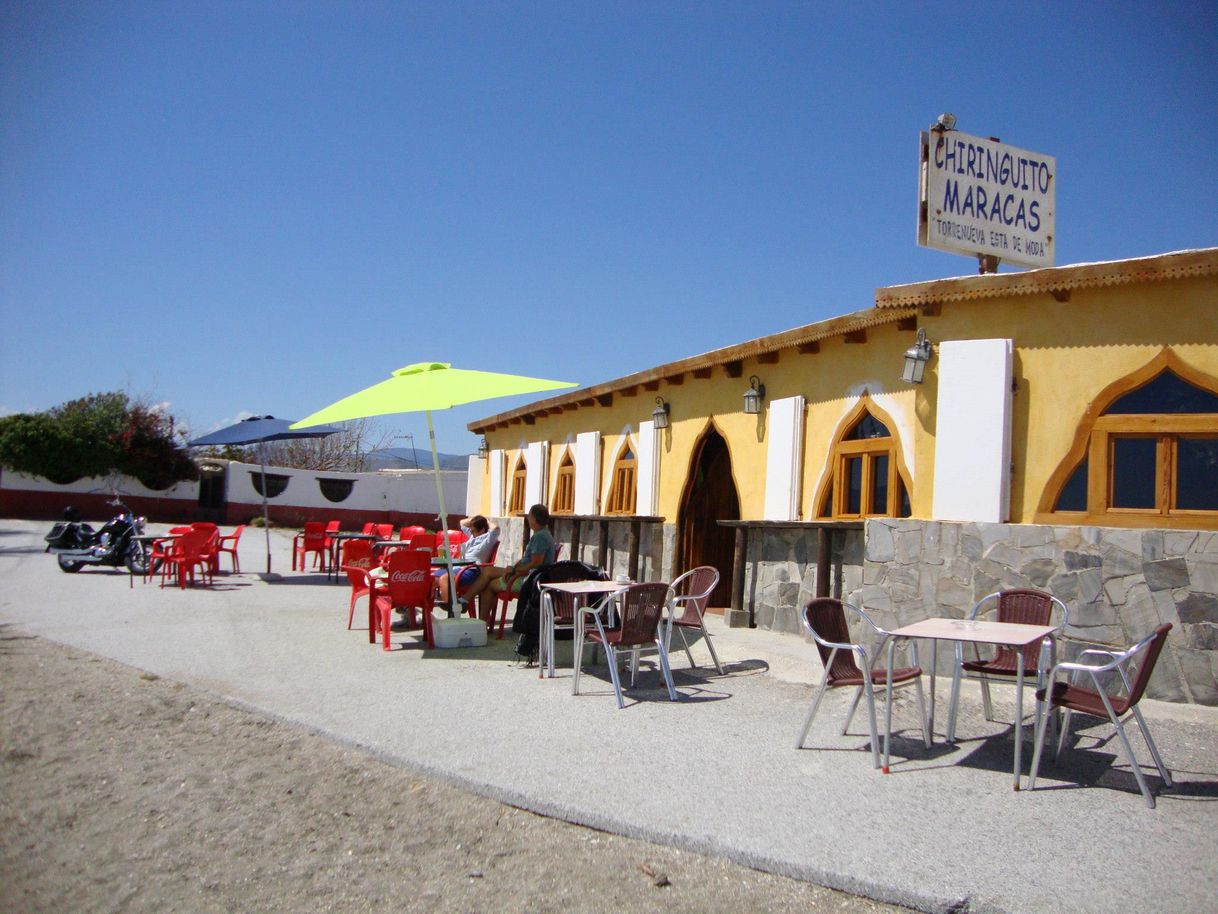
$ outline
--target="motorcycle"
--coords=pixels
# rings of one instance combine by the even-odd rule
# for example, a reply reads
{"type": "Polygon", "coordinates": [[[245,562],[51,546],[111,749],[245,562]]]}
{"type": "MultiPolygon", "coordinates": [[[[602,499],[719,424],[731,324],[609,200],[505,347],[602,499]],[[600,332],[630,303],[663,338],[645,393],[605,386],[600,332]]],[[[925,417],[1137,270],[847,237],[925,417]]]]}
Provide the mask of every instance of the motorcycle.
{"type": "Polygon", "coordinates": [[[128,506],[116,498],[109,503],[118,509],[118,513],[99,530],[95,531],[91,525],[81,521],[79,510],[71,506],[65,509],[63,522],[55,524],[49,534],[44,537],[47,543],[46,552],[55,554],[60,568],[64,573],[76,573],[86,565],[125,566],[131,574],[145,575],[149,562],[149,551],[146,543],[135,538],[143,534],[146,521],[145,517],[136,517],[128,506]]]}

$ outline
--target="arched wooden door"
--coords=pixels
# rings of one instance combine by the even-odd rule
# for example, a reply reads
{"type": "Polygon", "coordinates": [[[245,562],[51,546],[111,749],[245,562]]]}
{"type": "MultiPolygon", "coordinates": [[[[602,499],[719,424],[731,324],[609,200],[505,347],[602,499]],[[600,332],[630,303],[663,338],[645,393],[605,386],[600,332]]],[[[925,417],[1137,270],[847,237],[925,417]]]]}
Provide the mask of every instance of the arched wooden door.
{"type": "Polygon", "coordinates": [[[712,595],[709,606],[728,607],[731,601],[731,578],[734,555],[735,532],[732,528],[720,526],[718,520],[740,520],[739,500],[733,477],[730,454],[722,436],[713,427],[708,429],[696,447],[679,514],[679,570],[683,572],[701,565],[709,565],[720,570],[720,583],[712,595]]]}

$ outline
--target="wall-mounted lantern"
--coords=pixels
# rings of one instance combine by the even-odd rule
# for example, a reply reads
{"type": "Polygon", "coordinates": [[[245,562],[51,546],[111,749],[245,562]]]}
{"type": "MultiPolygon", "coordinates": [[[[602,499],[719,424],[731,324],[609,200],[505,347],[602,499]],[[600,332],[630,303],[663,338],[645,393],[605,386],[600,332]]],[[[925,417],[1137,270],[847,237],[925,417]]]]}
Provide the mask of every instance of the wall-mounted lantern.
{"type": "Polygon", "coordinates": [[[752,415],[760,414],[761,409],[761,401],[765,398],[766,392],[765,385],[760,382],[756,375],[752,375],[749,379],[750,388],[744,393],[744,413],[752,415]]]}
{"type": "Polygon", "coordinates": [[[915,344],[904,352],[904,365],[901,380],[907,383],[919,384],[923,382],[924,372],[932,353],[932,344],[927,340],[924,328],[918,328],[915,344]]]}
{"type": "Polygon", "coordinates": [[[485,437],[481,437],[479,442],[477,454],[480,459],[485,460],[489,455],[489,445],[485,437]]]}
{"type": "Polygon", "coordinates": [[[661,430],[670,427],[670,418],[669,414],[670,410],[669,404],[660,397],[656,396],[656,407],[652,414],[652,420],[656,429],[661,430]]]}

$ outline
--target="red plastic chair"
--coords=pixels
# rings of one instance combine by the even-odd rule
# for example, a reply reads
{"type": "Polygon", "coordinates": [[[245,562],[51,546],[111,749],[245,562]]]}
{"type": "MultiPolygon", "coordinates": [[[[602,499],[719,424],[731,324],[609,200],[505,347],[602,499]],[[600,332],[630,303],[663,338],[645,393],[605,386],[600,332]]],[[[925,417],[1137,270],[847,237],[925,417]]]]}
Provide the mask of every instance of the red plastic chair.
{"type": "Polygon", "coordinates": [[[195,530],[201,530],[208,533],[208,539],[206,551],[211,577],[219,572],[219,543],[220,533],[217,525],[212,522],[193,522],[190,527],[195,530]]]}
{"type": "Polygon", "coordinates": [[[368,573],[374,565],[371,542],[365,540],[348,540],[343,547],[341,569],[346,572],[352,591],[350,597],[348,631],[352,626],[355,605],[361,597],[369,596],[371,588],[368,573]]]}
{"type": "Polygon", "coordinates": [[[429,645],[434,645],[431,620],[433,580],[430,573],[430,559],[424,552],[406,549],[393,551],[387,558],[384,579],[373,579],[369,603],[369,643],[375,643],[378,627],[383,637],[383,650],[390,651],[391,616],[394,609],[402,608],[409,611],[411,626],[415,625],[415,610],[422,609],[424,636],[429,645]]]}
{"type": "Polygon", "coordinates": [[[394,524],[374,524],[372,532],[376,534],[380,539],[385,540],[391,539],[394,534],[394,524]]]}
{"type": "Polygon", "coordinates": [[[236,527],[232,534],[219,536],[217,554],[229,554],[231,557],[233,573],[240,573],[240,566],[238,552],[238,543],[246,525],[242,524],[236,527]]]}
{"type": "Polygon", "coordinates": [[[363,525],[361,532],[366,535],[375,533],[376,524],[372,522],[368,522],[363,525]]]}
{"type": "Polygon", "coordinates": [[[435,554],[437,547],[437,534],[424,532],[412,535],[408,540],[408,549],[412,551],[421,550],[427,551],[429,556],[435,554]]]}
{"type": "Polygon", "coordinates": [[[191,530],[176,537],[170,544],[164,563],[161,586],[164,586],[166,574],[175,574],[180,589],[185,589],[188,575],[193,586],[196,581],[196,569],[200,570],[205,580],[210,580],[210,571],[211,563],[208,546],[212,533],[206,530],[191,530]]]}
{"type": "Polygon", "coordinates": [[[399,532],[399,539],[405,541],[418,534],[426,533],[426,528],[419,525],[411,525],[409,526],[403,526],[399,532]]]}
{"type": "Polygon", "coordinates": [[[302,572],[305,568],[305,556],[310,553],[314,553],[314,563],[315,567],[319,564],[324,572],[327,568],[327,554],[325,526],[322,522],[306,522],[303,532],[294,536],[292,570],[296,571],[298,566],[302,572]]]}
{"type": "Polygon", "coordinates": [[[470,538],[463,530],[453,530],[441,531],[437,536],[438,544],[438,548],[447,548],[449,553],[455,557],[459,556],[462,545],[470,538]]]}

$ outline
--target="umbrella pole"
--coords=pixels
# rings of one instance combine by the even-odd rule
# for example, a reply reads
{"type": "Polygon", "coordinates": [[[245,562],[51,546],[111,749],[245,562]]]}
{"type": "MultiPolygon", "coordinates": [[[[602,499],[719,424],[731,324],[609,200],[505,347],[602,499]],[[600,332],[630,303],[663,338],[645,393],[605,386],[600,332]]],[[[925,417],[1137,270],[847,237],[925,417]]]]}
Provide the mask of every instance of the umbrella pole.
{"type": "Polygon", "coordinates": [[[266,467],[265,461],[264,442],[259,442],[258,446],[262,476],[261,483],[264,524],[266,543],[266,574],[271,574],[271,549],[269,529],[269,512],[266,492],[267,488],[266,467]]]}
{"type": "Polygon", "coordinates": [[[440,476],[440,468],[432,418],[430,410],[425,410],[427,426],[433,462],[433,468],[438,500],[440,517],[442,524],[441,536],[445,545],[447,572],[449,580],[449,610],[450,616],[455,616],[454,607],[456,603],[456,583],[453,573],[452,557],[451,552],[452,547],[446,534],[449,526],[440,476]]]}

